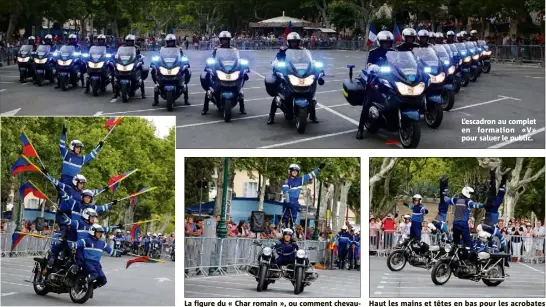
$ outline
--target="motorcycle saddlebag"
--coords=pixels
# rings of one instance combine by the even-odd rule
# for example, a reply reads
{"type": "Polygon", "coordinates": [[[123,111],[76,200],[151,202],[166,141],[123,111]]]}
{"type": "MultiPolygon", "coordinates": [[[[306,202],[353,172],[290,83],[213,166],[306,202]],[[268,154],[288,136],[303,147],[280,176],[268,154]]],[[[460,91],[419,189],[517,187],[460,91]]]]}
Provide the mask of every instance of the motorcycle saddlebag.
{"type": "Polygon", "coordinates": [[[277,87],[276,78],[272,75],[268,75],[264,80],[267,93],[272,97],[275,97],[277,94],[277,87]]]}
{"type": "Polygon", "coordinates": [[[143,65],[142,69],[142,73],[141,76],[142,80],[146,80],[149,74],[149,67],[145,67],[143,65]]]}
{"type": "Polygon", "coordinates": [[[365,86],[358,80],[348,80],[348,79],[343,81],[343,94],[348,103],[354,106],[358,106],[362,105],[365,98],[365,86]]]}
{"type": "Polygon", "coordinates": [[[203,90],[208,91],[209,89],[209,83],[208,72],[202,72],[200,76],[200,80],[203,90]]]}

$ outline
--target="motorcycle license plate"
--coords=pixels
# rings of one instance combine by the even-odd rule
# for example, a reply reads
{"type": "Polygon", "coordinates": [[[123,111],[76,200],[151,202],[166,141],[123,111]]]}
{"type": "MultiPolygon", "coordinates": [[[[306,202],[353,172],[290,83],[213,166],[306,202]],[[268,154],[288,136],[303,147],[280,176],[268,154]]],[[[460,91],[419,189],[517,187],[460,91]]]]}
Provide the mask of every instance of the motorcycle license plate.
{"type": "Polygon", "coordinates": [[[22,71],[26,71],[26,68],[24,67],[20,67],[19,70],[22,71]]]}
{"type": "Polygon", "coordinates": [[[60,72],[60,74],[59,72],[60,76],[67,76],[68,74],[68,72],[60,72]]]}
{"type": "Polygon", "coordinates": [[[100,76],[91,76],[91,79],[94,80],[99,80],[100,78],[100,76]]]}
{"type": "Polygon", "coordinates": [[[233,93],[231,92],[226,92],[222,93],[222,96],[227,99],[229,99],[233,97],[233,93]]]}
{"type": "Polygon", "coordinates": [[[129,82],[129,80],[125,79],[120,80],[120,83],[123,84],[128,84],[129,82]]]}
{"type": "Polygon", "coordinates": [[[408,85],[407,89],[408,87],[408,93],[410,94],[414,94],[414,88],[413,87],[409,87],[408,85]]]}
{"type": "Polygon", "coordinates": [[[44,72],[44,70],[37,70],[36,73],[39,74],[43,74],[44,72]]]}

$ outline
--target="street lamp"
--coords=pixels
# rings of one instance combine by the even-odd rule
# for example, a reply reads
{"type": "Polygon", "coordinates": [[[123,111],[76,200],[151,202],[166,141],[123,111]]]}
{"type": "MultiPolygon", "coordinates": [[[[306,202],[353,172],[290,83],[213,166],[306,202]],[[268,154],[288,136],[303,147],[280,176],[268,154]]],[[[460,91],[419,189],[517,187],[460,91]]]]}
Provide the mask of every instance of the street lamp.
{"type": "Polygon", "coordinates": [[[229,158],[225,157],[224,160],[224,169],[223,167],[224,174],[224,178],[222,190],[222,201],[220,221],[216,233],[218,238],[226,238],[227,234],[226,219],[227,195],[228,184],[229,176],[229,158]]]}
{"type": "Polygon", "coordinates": [[[315,224],[314,231],[312,236],[312,240],[318,240],[319,236],[318,230],[319,220],[320,205],[321,201],[322,188],[324,183],[322,181],[318,181],[320,182],[319,189],[318,201],[315,216],[315,224]]]}

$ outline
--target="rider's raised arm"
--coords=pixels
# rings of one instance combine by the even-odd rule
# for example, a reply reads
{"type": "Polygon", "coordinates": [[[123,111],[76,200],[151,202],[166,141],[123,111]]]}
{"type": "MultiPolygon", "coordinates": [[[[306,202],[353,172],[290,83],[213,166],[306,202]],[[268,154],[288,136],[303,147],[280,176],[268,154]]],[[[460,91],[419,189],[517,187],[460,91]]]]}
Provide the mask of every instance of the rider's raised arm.
{"type": "MultiPolygon", "coordinates": [[[[299,178],[298,179],[302,178],[301,179],[301,185],[303,186],[305,183],[314,178],[318,175],[319,169],[316,169],[310,173],[303,176],[299,178]]],[[[299,182],[299,180],[296,181],[299,182]]]]}

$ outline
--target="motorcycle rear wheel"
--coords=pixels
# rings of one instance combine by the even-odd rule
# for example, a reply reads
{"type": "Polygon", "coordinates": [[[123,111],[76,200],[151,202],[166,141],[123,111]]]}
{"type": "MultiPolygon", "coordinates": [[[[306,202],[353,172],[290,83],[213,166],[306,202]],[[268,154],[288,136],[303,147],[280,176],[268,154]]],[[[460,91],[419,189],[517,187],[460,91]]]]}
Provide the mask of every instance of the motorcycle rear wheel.
{"type": "Polygon", "coordinates": [[[448,262],[442,261],[438,261],[434,266],[431,272],[431,278],[434,284],[437,285],[444,285],[450,279],[452,272],[448,262]],[[439,279],[440,276],[444,276],[445,280],[443,279],[439,279]],[[442,275],[438,276],[439,273],[445,273],[442,275]]]}
{"type": "MultiPolygon", "coordinates": [[[[483,278],[482,280],[484,284],[490,287],[495,287],[501,284],[504,281],[496,281],[498,280],[493,281],[488,279],[483,278]]],[[[504,276],[504,271],[503,267],[499,264],[496,265],[496,267],[497,271],[501,273],[501,276],[504,276]]],[[[496,276],[494,277],[498,277],[500,276],[496,276]]]]}

